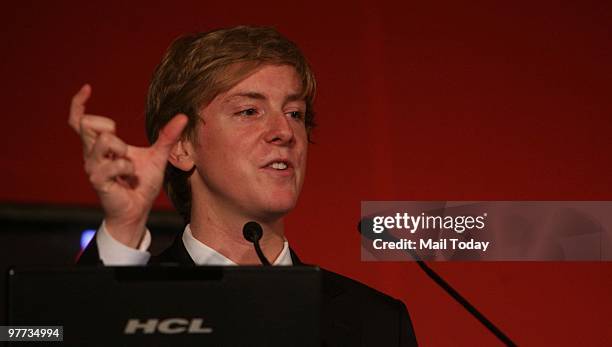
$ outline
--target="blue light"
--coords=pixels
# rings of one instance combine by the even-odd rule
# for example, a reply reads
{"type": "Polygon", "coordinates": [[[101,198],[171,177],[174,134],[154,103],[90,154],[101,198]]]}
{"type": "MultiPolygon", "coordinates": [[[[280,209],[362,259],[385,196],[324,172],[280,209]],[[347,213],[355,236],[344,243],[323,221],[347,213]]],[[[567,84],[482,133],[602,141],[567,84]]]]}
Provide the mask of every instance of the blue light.
{"type": "Polygon", "coordinates": [[[96,232],[96,230],[90,230],[85,230],[82,232],[80,242],[81,250],[84,250],[93,238],[96,232]]]}

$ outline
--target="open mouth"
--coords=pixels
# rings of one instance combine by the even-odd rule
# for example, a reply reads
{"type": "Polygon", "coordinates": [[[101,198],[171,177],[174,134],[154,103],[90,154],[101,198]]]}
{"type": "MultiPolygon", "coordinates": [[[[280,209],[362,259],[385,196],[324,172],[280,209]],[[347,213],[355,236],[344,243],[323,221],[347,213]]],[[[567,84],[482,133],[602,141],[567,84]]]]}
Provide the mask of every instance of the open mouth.
{"type": "Polygon", "coordinates": [[[288,163],[281,161],[275,161],[268,165],[268,167],[270,167],[276,170],[285,170],[290,167],[289,166],[288,163]]]}
{"type": "Polygon", "coordinates": [[[287,159],[273,159],[264,166],[262,167],[265,169],[270,170],[274,172],[280,173],[289,174],[294,171],[293,170],[293,166],[291,162],[287,159]]]}

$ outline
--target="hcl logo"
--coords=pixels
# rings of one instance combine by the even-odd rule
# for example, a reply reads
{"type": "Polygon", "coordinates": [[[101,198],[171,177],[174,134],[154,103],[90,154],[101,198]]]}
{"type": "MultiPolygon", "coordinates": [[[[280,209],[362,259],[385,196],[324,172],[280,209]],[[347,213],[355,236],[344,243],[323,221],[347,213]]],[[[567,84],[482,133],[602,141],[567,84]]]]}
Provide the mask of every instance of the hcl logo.
{"type": "Polygon", "coordinates": [[[128,320],[124,330],[124,334],[152,334],[156,333],[165,334],[179,334],[183,333],[192,334],[209,334],[213,332],[213,328],[203,326],[203,319],[199,318],[188,319],[180,318],[168,318],[166,319],[145,319],[147,320],[131,319],[128,320]]]}

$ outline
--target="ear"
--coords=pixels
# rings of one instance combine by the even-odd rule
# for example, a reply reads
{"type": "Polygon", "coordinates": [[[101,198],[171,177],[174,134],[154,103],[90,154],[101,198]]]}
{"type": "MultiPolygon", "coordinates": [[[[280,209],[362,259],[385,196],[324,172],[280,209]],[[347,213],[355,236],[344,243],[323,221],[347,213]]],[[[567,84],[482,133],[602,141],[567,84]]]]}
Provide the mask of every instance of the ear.
{"type": "Polygon", "coordinates": [[[190,142],[185,139],[181,139],[175,143],[170,152],[168,160],[173,166],[183,171],[187,172],[193,169],[195,163],[192,158],[194,153],[193,148],[190,142]]]}

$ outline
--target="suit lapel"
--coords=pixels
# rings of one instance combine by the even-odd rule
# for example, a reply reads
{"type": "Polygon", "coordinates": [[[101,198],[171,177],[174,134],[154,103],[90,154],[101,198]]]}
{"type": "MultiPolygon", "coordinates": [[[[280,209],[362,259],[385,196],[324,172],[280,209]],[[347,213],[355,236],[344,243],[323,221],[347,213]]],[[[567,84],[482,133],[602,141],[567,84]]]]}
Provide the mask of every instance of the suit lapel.
{"type": "Polygon", "coordinates": [[[182,232],[174,240],[170,247],[165,250],[160,254],[156,257],[152,258],[151,262],[156,263],[177,263],[181,265],[191,266],[195,266],[195,263],[189,254],[184,245],[182,238],[182,232]]]}
{"type": "Polygon", "coordinates": [[[307,264],[302,263],[302,262],[297,255],[293,250],[294,249],[289,248],[293,266],[303,266],[307,264]]]}

